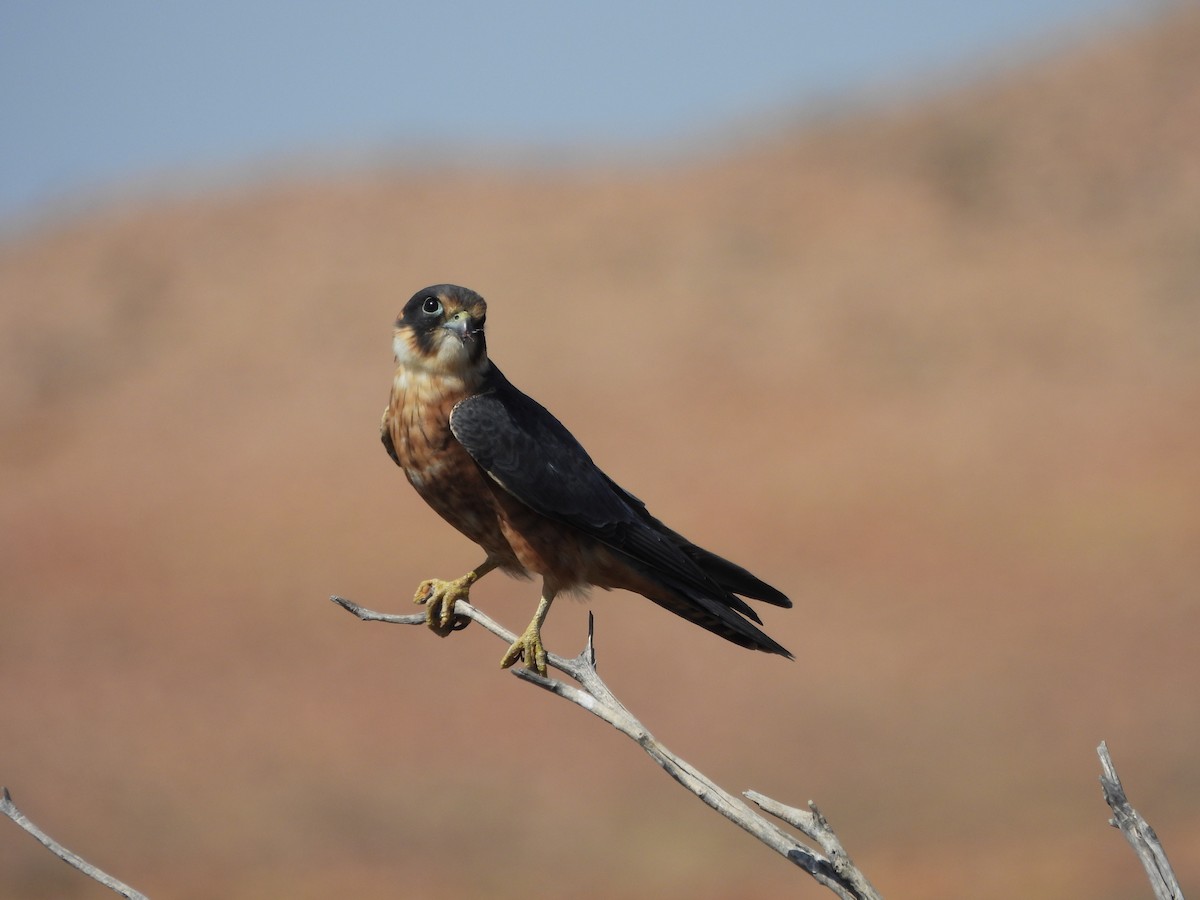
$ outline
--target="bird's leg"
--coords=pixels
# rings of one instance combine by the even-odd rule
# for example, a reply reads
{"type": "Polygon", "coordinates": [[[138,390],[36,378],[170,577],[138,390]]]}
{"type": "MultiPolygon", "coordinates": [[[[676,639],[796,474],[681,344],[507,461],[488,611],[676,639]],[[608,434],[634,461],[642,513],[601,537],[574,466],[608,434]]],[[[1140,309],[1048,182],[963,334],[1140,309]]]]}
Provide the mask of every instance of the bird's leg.
{"type": "Polygon", "coordinates": [[[451,581],[432,579],[421,582],[414,596],[414,602],[426,606],[426,622],[433,631],[443,637],[455,630],[459,630],[469,624],[469,619],[454,614],[454,607],[458,600],[469,601],[469,590],[476,581],[499,565],[489,557],[480,566],[458,579],[451,581]]]}
{"type": "Polygon", "coordinates": [[[543,589],[543,595],[533,618],[523,633],[510,647],[501,660],[501,668],[508,668],[524,658],[527,668],[544,676],[546,672],[546,652],[542,643],[540,631],[555,595],[543,589]]]}

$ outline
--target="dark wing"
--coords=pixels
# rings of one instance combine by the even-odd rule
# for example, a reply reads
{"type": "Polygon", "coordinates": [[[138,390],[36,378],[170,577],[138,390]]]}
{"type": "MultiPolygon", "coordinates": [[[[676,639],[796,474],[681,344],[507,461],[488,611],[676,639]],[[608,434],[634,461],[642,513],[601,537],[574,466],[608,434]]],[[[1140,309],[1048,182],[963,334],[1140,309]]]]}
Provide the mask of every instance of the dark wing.
{"type": "Polygon", "coordinates": [[[735,563],[694,544],[649,513],[644,502],[605,476],[612,490],[626,500],[651,527],[668,536],[711,578],[725,590],[784,608],[792,608],[792,602],[786,595],[735,563]]]}
{"type": "Polygon", "coordinates": [[[493,366],[487,389],[458,403],[450,415],[450,427],[454,436],[493,480],[539,514],[571,525],[602,539],[614,537],[619,527],[635,525],[640,520],[624,500],[610,488],[607,480],[572,434],[544,408],[512,386],[493,366]]]}
{"type": "Polygon", "coordinates": [[[625,556],[640,571],[655,578],[695,607],[670,609],[740,644],[789,655],[786,650],[733,612],[761,622],[753,610],[732,591],[740,591],[783,605],[787,598],[741,568],[691,544],[650,516],[641,502],[614,484],[595,464],[572,434],[546,409],[514,387],[493,365],[483,391],[458,403],[450,417],[451,432],[483,470],[506,491],[542,516],[570,525],[625,556]]]}

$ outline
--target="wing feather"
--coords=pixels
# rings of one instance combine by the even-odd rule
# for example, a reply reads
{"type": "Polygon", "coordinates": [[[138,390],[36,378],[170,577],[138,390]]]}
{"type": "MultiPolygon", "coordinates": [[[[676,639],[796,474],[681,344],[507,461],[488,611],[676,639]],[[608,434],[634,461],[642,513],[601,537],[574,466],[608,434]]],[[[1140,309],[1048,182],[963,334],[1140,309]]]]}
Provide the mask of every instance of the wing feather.
{"type": "Polygon", "coordinates": [[[742,639],[737,642],[786,654],[785,650],[733,612],[762,623],[752,608],[733,592],[780,605],[791,605],[785,596],[740,567],[690,543],[649,514],[644,504],[606,476],[570,432],[546,409],[516,388],[492,365],[483,390],[457,403],[450,416],[451,433],[488,476],[519,501],[541,515],[580,530],[629,558],[638,569],[655,577],[695,607],[687,611],[668,608],[713,630],[713,621],[722,622],[742,639]]]}
{"type": "Polygon", "coordinates": [[[621,526],[638,526],[642,521],[624,499],[610,488],[609,483],[582,446],[558,420],[542,406],[515,388],[493,365],[488,388],[458,403],[450,414],[451,433],[488,475],[524,504],[548,518],[567,523],[599,537],[613,533],[621,526]]]}

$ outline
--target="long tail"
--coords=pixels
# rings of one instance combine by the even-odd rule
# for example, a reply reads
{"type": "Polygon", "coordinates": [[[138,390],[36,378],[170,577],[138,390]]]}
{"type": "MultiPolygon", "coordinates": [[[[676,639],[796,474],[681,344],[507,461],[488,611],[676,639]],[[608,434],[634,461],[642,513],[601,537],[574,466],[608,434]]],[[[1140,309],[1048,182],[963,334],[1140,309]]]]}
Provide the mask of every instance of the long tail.
{"type": "MultiPolygon", "coordinates": [[[[693,543],[667,526],[648,511],[644,502],[609,478],[605,476],[611,488],[629,504],[647,524],[660,533],[668,537],[709,577],[727,591],[784,608],[792,608],[792,602],[785,594],[755,576],[746,569],[693,543]]],[[[750,613],[757,621],[757,617],[750,613]]]]}
{"type": "Polygon", "coordinates": [[[792,608],[792,601],[780,591],[755,576],[744,568],[718,555],[689,542],[677,533],[669,532],[682,543],[680,548],[710,577],[725,590],[780,607],[792,608]]]}
{"type": "Polygon", "coordinates": [[[739,646],[792,658],[793,654],[721,600],[705,595],[686,585],[667,582],[664,589],[644,593],[648,598],[662,607],[739,646]]]}
{"type": "MultiPolygon", "coordinates": [[[[740,646],[793,658],[790,652],[752,623],[763,624],[758,615],[739,595],[789,609],[793,604],[788,597],[744,568],[691,542],[652,515],[641,500],[606,477],[610,487],[623,498],[657,537],[643,543],[651,547],[664,537],[687,560],[682,565],[654,565],[650,562],[664,563],[671,555],[629,553],[629,559],[646,580],[630,587],[666,609],[740,646]],[[695,565],[694,578],[686,571],[695,565]]],[[[638,543],[634,534],[628,534],[633,543],[638,543]]]]}

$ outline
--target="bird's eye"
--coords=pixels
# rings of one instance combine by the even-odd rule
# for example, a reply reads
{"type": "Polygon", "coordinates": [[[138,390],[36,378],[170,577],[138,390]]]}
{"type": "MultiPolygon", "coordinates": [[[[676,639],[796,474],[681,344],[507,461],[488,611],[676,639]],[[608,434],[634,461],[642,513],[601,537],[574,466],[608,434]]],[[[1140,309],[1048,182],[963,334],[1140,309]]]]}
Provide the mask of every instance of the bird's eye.
{"type": "Polygon", "coordinates": [[[441,313],[443,308],[442,303],[435,298],[429,297],[424,300],[422,307],[423,312],[429,315],[437,315],[441,313]]]}

